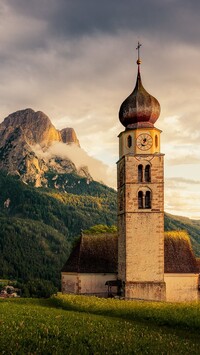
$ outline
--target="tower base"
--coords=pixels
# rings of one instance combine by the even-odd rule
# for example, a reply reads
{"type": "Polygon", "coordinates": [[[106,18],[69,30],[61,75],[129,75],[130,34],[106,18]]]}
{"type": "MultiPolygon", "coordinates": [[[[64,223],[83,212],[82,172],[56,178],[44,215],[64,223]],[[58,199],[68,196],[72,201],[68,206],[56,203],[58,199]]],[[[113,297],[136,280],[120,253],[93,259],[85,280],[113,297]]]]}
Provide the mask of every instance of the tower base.
{"type": "Polygon", "coordinates": [[[125,299],[137,299],[153,301],[165,301],[166,299],[166,287],[165,282],[126,282],[125,285],[125,299]]]}

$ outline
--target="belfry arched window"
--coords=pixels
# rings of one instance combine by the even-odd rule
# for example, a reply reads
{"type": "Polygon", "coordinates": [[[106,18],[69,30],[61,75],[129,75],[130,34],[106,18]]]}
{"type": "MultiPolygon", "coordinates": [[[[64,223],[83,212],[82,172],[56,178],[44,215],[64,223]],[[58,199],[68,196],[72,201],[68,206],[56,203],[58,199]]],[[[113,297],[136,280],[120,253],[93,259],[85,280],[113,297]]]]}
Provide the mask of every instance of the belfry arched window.
{"type": "Polygon", "coordinates": [[[157,149],[158,145],[158,136],[156,134],[155,139],[155,146],[157,149]]]}
{"type": "Polygon", "coordinates": [[[143,209],[143,191],[139,191],[138,194],[138,207],[139,209],[143,209]]]}
{"type": "Polygon", "coordinates": [[[127,144],[129,148],[132,146],[132,137],[129,135],[127,139],[127,144]]]}
{"type": "Polygon", "coordinates": [[[151,190],[145,187],[143,188],[141,188],[138,192],[138,209],[151,209],[152,201],[152,195],[151,190]]]}
{"type": "Polygon", "coordinates": [[[145,182],[150,182],[151,180],[151,169],[150,165],[146,165],[145,170],[145,182]]]}
{"type": "Polygon", "coordinates": [[[141,165],[138,165],[138,182],[142,182],[143,180],[143,165],[139,164],[141,165]]]}
{"type": "Polygon", "coordinates": [[[150,191],[146,191],[145,198],[145,208],[147,209],[151,208],[151,192],[150,191]]]}

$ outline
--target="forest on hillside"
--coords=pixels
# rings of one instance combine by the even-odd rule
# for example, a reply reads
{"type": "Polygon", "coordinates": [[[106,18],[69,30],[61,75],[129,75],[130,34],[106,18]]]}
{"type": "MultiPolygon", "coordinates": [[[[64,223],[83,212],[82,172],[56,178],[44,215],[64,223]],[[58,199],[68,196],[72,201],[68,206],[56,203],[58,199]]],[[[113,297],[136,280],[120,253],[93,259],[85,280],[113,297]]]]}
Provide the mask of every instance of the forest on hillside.
{"type": "MultiPolygon", "coordinates": [[[[29,283],[29,289],[34,288],[30,285],[30,281],[38,284],[38,280],[47,281],[57,288],[60,288],[60,270],[68,257],[72,246],[76,237],[80,235],[81,231],[97,224],[111,225],[116,224],[116,192],[102,184],[91,181],[89,185],[86,178],[82,178],[73,174],[68,174],[67,179],[72,181],[74,189],[73,194],[67,192],[63,193],[55,189],[44,189],[31,187],[23,183],[16,177],[11,176],[1,172],[0,177],[0,250],[1,254],[0,265],[0,278],[5,279],[18,280],[20,284],[29,283]],[[77,182],[81,180],[82,184],[77,182]]],[[[66,175],[61,179],[66,179],[66,175]]]]}

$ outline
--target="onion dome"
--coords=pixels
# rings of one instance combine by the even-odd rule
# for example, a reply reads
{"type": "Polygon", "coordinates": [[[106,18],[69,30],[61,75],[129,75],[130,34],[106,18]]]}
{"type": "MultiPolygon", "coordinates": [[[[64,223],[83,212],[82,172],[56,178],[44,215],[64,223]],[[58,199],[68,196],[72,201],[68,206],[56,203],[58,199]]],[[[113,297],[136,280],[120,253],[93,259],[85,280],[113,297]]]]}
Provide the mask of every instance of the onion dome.
{"type": "Polygon", "coordinates": [[[138,66],[138,71],[136,83],[135,87],[133,91],[125,100],[122,104],[120,108],[119,115],[119,120],[127,129],[131,129],[141,127],[153,127],[160,114],[160,105],[156,98],[149,94],[144,88],[142,84],[140,72],[140,67],[141,61],[139,57],[139,47],[142,46],[138,43],[138,58],[137,62],[138,66]]]}

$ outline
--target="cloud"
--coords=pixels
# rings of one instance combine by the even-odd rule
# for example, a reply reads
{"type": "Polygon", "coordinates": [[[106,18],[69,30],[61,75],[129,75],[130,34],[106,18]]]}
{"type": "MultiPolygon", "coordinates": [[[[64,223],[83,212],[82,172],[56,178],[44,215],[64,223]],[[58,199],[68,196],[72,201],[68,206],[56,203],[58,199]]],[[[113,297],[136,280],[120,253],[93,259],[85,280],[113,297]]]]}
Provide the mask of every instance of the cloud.
{"type": "Polygon", "coordinates": [[[200,3],[194,0],[166,0],[162,2],[158,0],[129,0],[125,3],[119,0],[95,2],[91,0],[82,1],[78,0],[36,0],[27,2],[27,0],[0,0],[0,39],[1,43],[0,64],[0,103],[2,119],[12,112],[28,107],[45,112],[52,120],[55,126],[59,128],[70,126],[75,129],[82,146],[91,156],[102,160],[114,169],[118,153],[118,141],[117,136],[123,129],[118,120],[118,111],[121,103],[134,88],[136,77],[136,47],[138,39],[142,42],[141,54],[142,58],[141,70],[143,83],[146,90],[158,99],[161,105],[161,116],[155,125],[162,130],[162,150],[166,155],[166,171],[170,170],[171,174],[179,167],[179,176],[185,176],[184,166],[195,163],[198,168],[193,176],[194,180],[198,180],[200,173],[198,152],[200,147],[199,112],[199,97],[200,77],[199,73],[200,51],[199,39],[200,35],[199,17],[200,3]]]}
{"type": "Polygon", "coordinates": [[[198,17],[200,6],[198,2],[194,0],[187,1],[185,0],[169,0],[162,2],[158,0],[134,0],[136,1],[128,0],[125,3],[120,0],[115,0],[96,2],[92,0],[84,0],[84,6],[81,0],[60,0],[56,1],[52,0],[36,0],[27,3],[27,0],[4,0],[18,15],[21,14],[25,17],[30,17],[48,20],[50,24],[49,30],[52,36],[59,36],[63,38],[80,37],[90,35],[94,35],[97,33],[115,33],[121,30],[134,32],[138,35],[146,33],[151,33],[153,37],[159,37],[163,36],[174,40],[182,38],[189,41],[192,37],[193,41],[199,41],[200,30],[198,24],[198,17]]]}
{"type": "Polygon", "coordinates": [[[167,185],[173,187],[177,188],[177,185],[180,185],[182,187],[184,185],[200,185],[200,180],[186,179],[187,178],[177,177],[170,177],[172,178],[167,178],[166,181],[167,185]]]}
{"type": "Polygon", "coordinates": [[[75,145],[67,145],[60,142],[56,142],[50,146],[47,151],[43,152],[41,148],[37,145],[32,147],[33,151],[37,154],[36,155],[48,162],[52,158],[59,157],[65,159],[70,159],[75,165],[78,171],[82,167],[87,166],[90,174],[91,174],[92,178],[96,181],[102,182],[108,186],[116,188],[116,172],[114,167],[110,167],[98,160],[88,155],[84,150],[80,148],[75,145]]]}
{"type": "Polygon", "coordinates": [[[172,158],[169,162],[169,164],[174,166],[175,165],[183,165],[181,166],[185,165],[198,164],[200,165],[200,159],[199,157],[195,157],[191,155],[188,154],[183,157],[177,157],[173,159],[172,158]]]}
{"type": "Polygon", "coordinates": [[[197,180],[179,177],[174,177],[170,178],[165,178],[165,211],[174,214],[182,215],[183,216],[187,216],[193,219],[199,219],[200,203],[200,190],[198,186],[200,185],[200,180],[197,180]]]}
{"type": "Polygon", "coordinates": [[[183,216],[187,216],[193,219],[199,219],[200,203],[200,192],[196,191],[191,191],[191,189],[185,190],[187,189],[182,188],[182,190],[174,187],[175,188],[169,188],[165,189],[165,211],[171,213],[171,214],[175,214],[183,216]]]}

